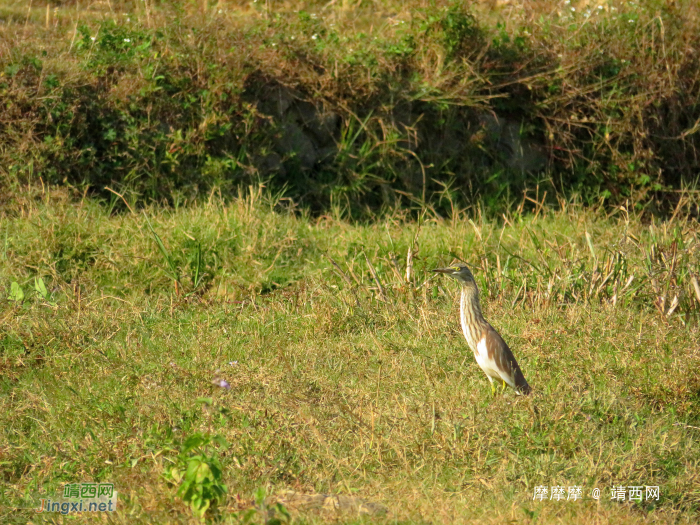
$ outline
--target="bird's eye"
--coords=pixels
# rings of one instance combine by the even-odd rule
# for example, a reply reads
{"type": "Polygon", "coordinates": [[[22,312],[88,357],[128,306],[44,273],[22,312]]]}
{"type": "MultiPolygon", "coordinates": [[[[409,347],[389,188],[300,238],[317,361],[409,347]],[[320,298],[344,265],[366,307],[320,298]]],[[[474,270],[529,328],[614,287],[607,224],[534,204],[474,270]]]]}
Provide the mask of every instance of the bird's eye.
{"type": "Polygon", "coordinates": [[[460,268],[456,266],[452,268],[452,269],[456,271],[460,271],[460,268]]]}

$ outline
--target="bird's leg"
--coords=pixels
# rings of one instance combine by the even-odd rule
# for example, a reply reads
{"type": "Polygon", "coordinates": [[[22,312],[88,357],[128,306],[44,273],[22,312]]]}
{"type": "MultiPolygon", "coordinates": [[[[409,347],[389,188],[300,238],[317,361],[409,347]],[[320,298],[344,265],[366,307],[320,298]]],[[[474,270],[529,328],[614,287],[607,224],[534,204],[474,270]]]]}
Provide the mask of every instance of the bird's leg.
{"type": "Polygon", "coordinates": [[[507,383],[503,380],[502,381],[502,385],[501,392],[502,394],[505,390],[507,383]]]}
{"type": "Polygon", "coordinates": [[[489,377],[492,394],[493,397],[495,397],[496,393],[496,387],[491,377],[489,377]]]}

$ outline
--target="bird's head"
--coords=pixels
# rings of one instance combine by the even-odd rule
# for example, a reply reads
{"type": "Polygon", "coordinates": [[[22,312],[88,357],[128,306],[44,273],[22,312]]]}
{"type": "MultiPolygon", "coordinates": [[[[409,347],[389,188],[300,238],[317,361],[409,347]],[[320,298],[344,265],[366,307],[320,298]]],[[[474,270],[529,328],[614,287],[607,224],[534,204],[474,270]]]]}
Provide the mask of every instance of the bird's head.
{"type": "Polygon", "coordinates": [[[457,263],[450,266],[443,268],[438,268],[431,271],[444,274],[454,278],[460,282],[464,284],[468,284],[475,283],[473,275],[469,269],[465,264],[461,263],[457,263]]]}

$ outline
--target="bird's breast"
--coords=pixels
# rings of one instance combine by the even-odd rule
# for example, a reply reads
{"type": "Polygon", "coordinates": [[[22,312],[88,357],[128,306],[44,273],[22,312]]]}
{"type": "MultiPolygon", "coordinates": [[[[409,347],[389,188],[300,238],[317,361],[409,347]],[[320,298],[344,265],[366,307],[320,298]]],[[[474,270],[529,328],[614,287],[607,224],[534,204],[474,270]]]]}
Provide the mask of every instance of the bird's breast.
{"type": "Polygon", "coordinates": [[[493,355],[489,355],[487,339],[485,335],[475,346],[474,354],[477,362],[484,372],[489,376],[497,379],[503,376],[499,373],[500,368],[493,355]]]}

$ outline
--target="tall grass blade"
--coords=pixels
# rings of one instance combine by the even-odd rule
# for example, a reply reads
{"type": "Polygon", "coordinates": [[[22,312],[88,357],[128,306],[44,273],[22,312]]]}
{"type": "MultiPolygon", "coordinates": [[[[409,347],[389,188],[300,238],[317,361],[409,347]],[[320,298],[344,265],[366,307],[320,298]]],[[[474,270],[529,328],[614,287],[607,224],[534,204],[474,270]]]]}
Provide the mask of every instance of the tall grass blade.
{"type": "Polygon", "coordinates": [[[166,271],[166,274],[173,280],[181,287],[181,284],[178,272],[173,260],[163,243],[159,235],[155,231],[151,224],[149,219],[144,211],[144,216],[149,229],[162,255],[166,262],[170,272],[166,271]]]}

